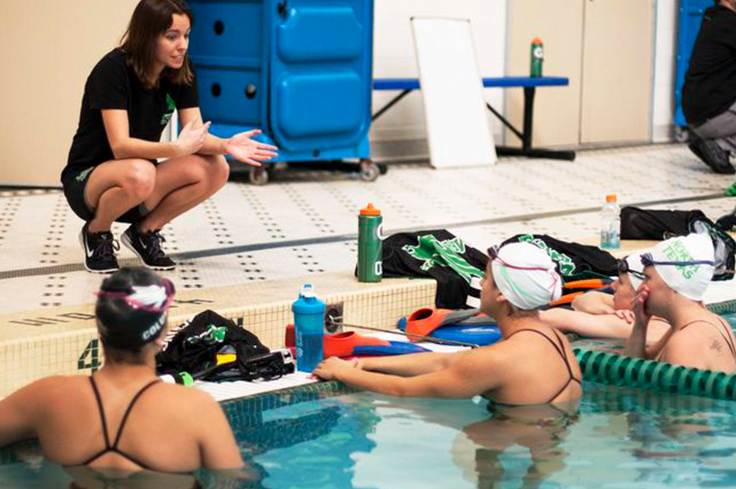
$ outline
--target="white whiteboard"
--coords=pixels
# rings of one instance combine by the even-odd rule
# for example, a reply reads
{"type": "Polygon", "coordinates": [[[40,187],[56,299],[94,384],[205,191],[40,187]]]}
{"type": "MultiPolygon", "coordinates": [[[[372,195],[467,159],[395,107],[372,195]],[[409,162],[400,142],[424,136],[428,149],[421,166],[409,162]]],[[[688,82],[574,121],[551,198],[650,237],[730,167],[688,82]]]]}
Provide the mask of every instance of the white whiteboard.
{"type": "Polygon", "coordinates": [[[430,163],[437,168],[494,164],[497,158],[486,111],[482,82],[477,64],[469,19],[430,18],[417,17],[412,19],[415,47],[420,76],[430,152],[430,163]]]}

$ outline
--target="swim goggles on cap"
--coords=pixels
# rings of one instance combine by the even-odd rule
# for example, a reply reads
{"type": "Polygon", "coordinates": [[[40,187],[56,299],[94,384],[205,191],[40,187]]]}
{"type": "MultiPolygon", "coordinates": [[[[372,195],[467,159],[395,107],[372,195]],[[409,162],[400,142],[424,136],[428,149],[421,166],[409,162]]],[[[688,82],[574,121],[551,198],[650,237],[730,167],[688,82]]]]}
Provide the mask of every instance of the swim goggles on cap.
{"type": "Polygon", "coordinates": [[[679,261],[658,261],[654,260],[651,253],[645,253],[641,255],[641,262],[644,267],[656,265],[677,266],[709,265],[711,266],[715,266],[714,262],[710,260],[701,260],[679,261]]]}
{"type": "Polygon", "coordinates": [[[152,304],[147,304],[131,298],[133,292],[132,290],[126,291],[115,290],[111,291],[107,290],[100,290],[97,294],[98,298],[104,297],[107,298],[120,299],[126,302],[131,307],[138,310],[159,314],[166,312],[174,300],[175,290],[173,283],[169,280],[164,278],[162,280],[166,295],[166,301],[160,306],[152,304]]]}
{"type": "Polygon", "coordinates": [[[492,247],[488,248],[487,252],[491,262],[495,261],[508,268],[527,271],[540,271],[550,273],[553,275],[553,282],[549,288],[553,297],[559,277],[558,273],[551,273],[556,271],[555,267],[528,267],[518,266],[510,264],[498,256],[501,247],[497,245],[492,247]]]}
{"type": "Polygon", "coordinates": [[[634,270],[629,267],[629,263],[624,259],[617,259],[617,269],[620,274],[627,273],[638,279],[644,281],[648,277],[642,272],[634,270]]]}

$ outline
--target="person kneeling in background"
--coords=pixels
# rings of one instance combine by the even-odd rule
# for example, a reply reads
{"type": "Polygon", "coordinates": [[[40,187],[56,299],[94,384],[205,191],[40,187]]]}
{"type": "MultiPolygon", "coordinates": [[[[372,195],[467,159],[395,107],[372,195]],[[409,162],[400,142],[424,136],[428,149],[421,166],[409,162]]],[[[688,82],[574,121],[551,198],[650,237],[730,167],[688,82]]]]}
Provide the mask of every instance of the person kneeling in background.
{"type": "Polygon", "coordinates": [[[705,10],[700,28],[693,49],[683,87],[682,108],[690,129],[698,137],[689,146],[692,152],[711,168],[715,173],[728,174],[736,173],[730,162],[730,155],[736,148],[736,0],[715,0],[716,5],[705,10]]]}

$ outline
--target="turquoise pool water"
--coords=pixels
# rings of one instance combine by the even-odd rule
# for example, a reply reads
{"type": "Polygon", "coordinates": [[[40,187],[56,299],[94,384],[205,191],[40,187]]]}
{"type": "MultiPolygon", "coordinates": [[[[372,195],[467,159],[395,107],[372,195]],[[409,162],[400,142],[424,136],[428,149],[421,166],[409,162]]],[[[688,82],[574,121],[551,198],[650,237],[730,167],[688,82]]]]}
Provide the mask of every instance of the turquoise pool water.
{"type": "MultiPolygon", "coordinates": [[[[736,402],[632,390],[585,382],[585,393],[579,404],[562,411],[545,407],[490,413],[484,400],[425,400],[397,399],[365,393],[347,393],[328,383],[298,392],[276,394],[226,403],[225,408],[251,473],[247,480],[235,481],[207,472],[180,479],[162,475],[153,480],[142,477],[113,481],[98,474],[72,473],[39,459],[23,463],[13,462],[13,456],[0,454],[0,488],[70,488],[123,487],[292,488],[346,489],[477,488],[667,488],[736,487],[736,402]]],[[[736,314],[726,316],[734,326],[736,314]]]]}
{"type": "Polygon", "coordinates": [[[699,398],[639,392],[587,383],[585,397],[573,414],[524,412],[489,415],[485,401],[402,400],[360,393],[303,403],[297,408],[280,408],[265,413],[262,422],[237,431],[243,453],[260,471],[264,488],[421,488],[432,487],[465,488],[486,487],[511,488],[529,487],[552,488],[643,488],[736,487],[736,403],[699,398]],[[281,443],[276,434],[264,437],[263,428],[271,426],[299,435],[298,443],[281,443]]]}
{"type": "MultiPolygon", "coordinates": [[[[228,409],[239,411],[233,422],[240,447],[255,476],[239,482],[217,480],[209,473],[198,474],[201,487],[330,488],[490,488],[663,488],[736,487],[736,402],[644,392],[586,383],[586,393],[577,410],[565,414],[553,411],[488,414],[485,400],[408,400],[358,393],[308,400],[296,404],[276,406],[258,413],[232,405],[228,409]]],[[[0,488],[40,488],[71,487],[71,480],[77,480],[76,487],[105,487],[101,485],[86,485],[79,477],[49,463],[0,465],[0,488]]],[[[196,487],[193,480],[169,482],[166,487],[196,487]]],[[[126,485],[119,482],[106,487],[164,487],[164,485],[126,485]]]]}

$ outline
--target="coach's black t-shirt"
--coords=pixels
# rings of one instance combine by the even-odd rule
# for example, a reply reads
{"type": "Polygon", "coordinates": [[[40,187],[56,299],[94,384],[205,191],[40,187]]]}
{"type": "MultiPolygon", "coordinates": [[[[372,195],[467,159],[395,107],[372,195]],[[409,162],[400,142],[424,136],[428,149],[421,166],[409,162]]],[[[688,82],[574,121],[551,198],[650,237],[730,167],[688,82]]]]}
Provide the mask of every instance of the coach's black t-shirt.
{"type": "Polygon", "coordinates": [[[146,88],[126,61],[126,54],[117,47],[101,59],[92,71],[86,82],[82,104],[78,129],[74,137],[67,164],[62,174],[62,182],[82,170],[99,165],[114,158],[104,126],[101,109],[122,109],[128,111],[129,129],[130,137],[154,142],[158,142],[175,109],[198,107],[196,83],[189,85],[176,85],[167,78],[162,76],[158,87],[146,88]]]}
{"type": "Polygon", "coordinates": [[[683,110],[688,123],[696,126],[726,111],[736,100],[736,12],[720,5],[706,9],[703,19],[693,50],[683,89],[683,110]]]}

